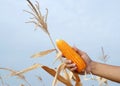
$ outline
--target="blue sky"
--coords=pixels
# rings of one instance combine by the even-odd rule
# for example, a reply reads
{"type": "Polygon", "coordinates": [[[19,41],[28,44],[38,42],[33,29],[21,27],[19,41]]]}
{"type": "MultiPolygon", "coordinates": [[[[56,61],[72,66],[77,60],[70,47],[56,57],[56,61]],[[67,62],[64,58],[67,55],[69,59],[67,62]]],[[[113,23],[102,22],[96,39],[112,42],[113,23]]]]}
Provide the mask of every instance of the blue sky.
{"type": "MultiPolygon", "coordinates": [[[[108,64],[115,65],[120,65],[120,54],[119,56],[120,48],[120,15],[120,10],[119,12],[120,6],[120,1],[118,0],[73,0],[39,0],[41,8],[43,14],[45,14],[45,8],[48,8],[49,11],[48,16],[48,28],[54,41],[59,38],[66,40],[66,41],[70,43],[68,44],[75,45],[82,50],[87,52],[91,58],[97,61],[101,61],[97,58],[102,55],[101,54],[101,45],[104,49],[105,53],[109,56],[108,63],[108,64]]],[[[25,23],[28,19],[31,16],[23,11],[24,9],[29,10],[28,6],[27,8],[26,0],[1,0],[0,3],[0,66],[4,67],[8,67],[16,70],[20,70],[30,66],[35,63],[41,63],[47,65],[52,66],[52,62],[54,61],[55,53],[53,53],[44,57],[45,58],[32,59],[29,57],[33,54],[40,51],[52,48],[52,46],[47,36],[43,31],[39,29],[35,31],[34,30],[34,25],[25,23]]],[[[34,71],[27,74],[29,81],[30,79],[31,85],[33,82],[35,86],[38,86],[38,83],[34,80],[30,78],[29,77],[30,74],[36,73],[36,75],[40,75],[43,77],[47,77],[49,76],[46,81],[44,81],[46,86],[51,84],[52,79],[53,78],[48,75],[43,70],[39,69],[34,71]],[[48,82],[47,84],[45,83],[48,82]]],[[[113,82],[109,82],[111,86],[118,86],[119,84],[113,82]]],[[[32,0],[32,3],[36,1],[32,0]]],[[[11,82],[12,86],[14,85],[11,82]]],[[[1,73],[2,75],[2,70],[1,73]]],[[[89,84],[91,83],[90,81],[89,84]]]]}

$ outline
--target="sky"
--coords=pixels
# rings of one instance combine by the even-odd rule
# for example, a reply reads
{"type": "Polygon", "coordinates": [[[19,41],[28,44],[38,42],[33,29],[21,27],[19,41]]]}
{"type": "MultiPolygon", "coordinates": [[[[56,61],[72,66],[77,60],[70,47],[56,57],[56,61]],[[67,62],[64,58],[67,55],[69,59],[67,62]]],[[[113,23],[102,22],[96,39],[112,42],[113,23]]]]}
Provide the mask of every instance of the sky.
{"type": "MultiPolygon", "coordinates": [[[[102,55],[101,48],[102,46],[104,49],[105,54],[109,56],[107,63],[107,64],[116,65],[120,66],[120,54],[119,56],[120,48],[120,14],[120,10],[119,12],[120,6],[120,1],[118,0],[58,0],[37,0],[40,4],[41,10],[44,15],[46,12],[45,8],[48,8],[48,20],[47,18],[48,29],[55,43],[56,38],[57,39],[63,39],[67,41],[71,46],[75,45],[76,46],[80,49],[88,53],[88,54],[91,58],[92,59],[96,61],[101,61],[97,58],[102,55]]],[[[43,58],[32,59],[30,58],[34,53],[53,48],[47,35],[40,29],[34,30],[35,28],[33,24],[27,24],[24,22],[28,21],[31,16],[23,11],[24,10],[29,10],[26,0],[0,0],[0,66],[3,67],[11,68],[16,70],[20,70],[28,67],[35,63],[40,63],[49,66],[53,66],[52,63],[54,61],[55,57],[55,53],[48,55],[43,58]]],[[[44,79],[47,81],[44,81],[45,86],[47,86],[51,84],[53,78],[44,71],[42,69],[38,69],[25,74],[32,85],[36,86],[40,85],[40,83],[32,78],[29,77],[34,77],[34,75],[40,75],[44,79]]],[[[12,77],[12,78],[7,79],[11,86],[18,86],[18,81],[14,79],[16,77],[12,77]]],[[[92,86],[91,82],[92,83],[96,85],[98,83],[91,81],[87,81],[88,83],[85,83],[86,81],[82,81],[84,82],[86,86],[92,86]]],[[[119,86],[119,84],[109,81],[109,86],[119,86]]],[[[0,71],[0,75],[4,74],[5,71],[0,71]]],[[[34,3],[35,3],[35,0],[30,0],[34,3]]]]}

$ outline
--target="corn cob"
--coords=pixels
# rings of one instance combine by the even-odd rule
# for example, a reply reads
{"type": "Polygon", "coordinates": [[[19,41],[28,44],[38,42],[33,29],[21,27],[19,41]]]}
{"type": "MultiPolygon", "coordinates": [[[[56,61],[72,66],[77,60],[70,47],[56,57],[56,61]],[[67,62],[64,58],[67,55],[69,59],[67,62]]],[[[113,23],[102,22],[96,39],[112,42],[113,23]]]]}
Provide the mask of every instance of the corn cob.
{"type": "Polygon", "coordinates": [[[64,57],[70,60],[74,63],[75,63],[77,67],[77,71],[80,72],[86,68],[86,64],[82,58],[81,58],[79,54],[75,52],[76,51],[72,49],[72,47],[63,40],[56,40],[56,44],[59,50],[62,52],[63,56],[66,56],[64,57]]]}

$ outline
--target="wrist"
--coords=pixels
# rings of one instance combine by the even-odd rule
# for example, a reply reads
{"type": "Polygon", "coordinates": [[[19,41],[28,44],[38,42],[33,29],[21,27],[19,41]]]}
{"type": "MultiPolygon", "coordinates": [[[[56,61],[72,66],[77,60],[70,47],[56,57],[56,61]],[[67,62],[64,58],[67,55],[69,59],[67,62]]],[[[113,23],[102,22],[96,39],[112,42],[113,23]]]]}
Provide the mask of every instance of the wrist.
{"type": "Polygon", "coordinates": [[[92,74],[96,74],[95,73],[97,62],[93,61],[91,61],[90,66],[90,71],[92,74]]]}

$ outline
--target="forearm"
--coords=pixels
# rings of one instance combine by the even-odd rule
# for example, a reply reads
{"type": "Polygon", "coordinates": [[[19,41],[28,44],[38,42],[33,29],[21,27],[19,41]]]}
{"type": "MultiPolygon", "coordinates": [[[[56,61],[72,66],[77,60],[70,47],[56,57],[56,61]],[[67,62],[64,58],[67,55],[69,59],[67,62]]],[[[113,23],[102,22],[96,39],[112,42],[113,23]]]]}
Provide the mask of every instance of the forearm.
{"type": "Polygon", "coordinates": [[[120,67],[118,66],[113,66],[109,65],[96,62],[91,62],[91,72],[95,75],[100,76],[113,81],[118,82],[120,83],[120,67]]]}

